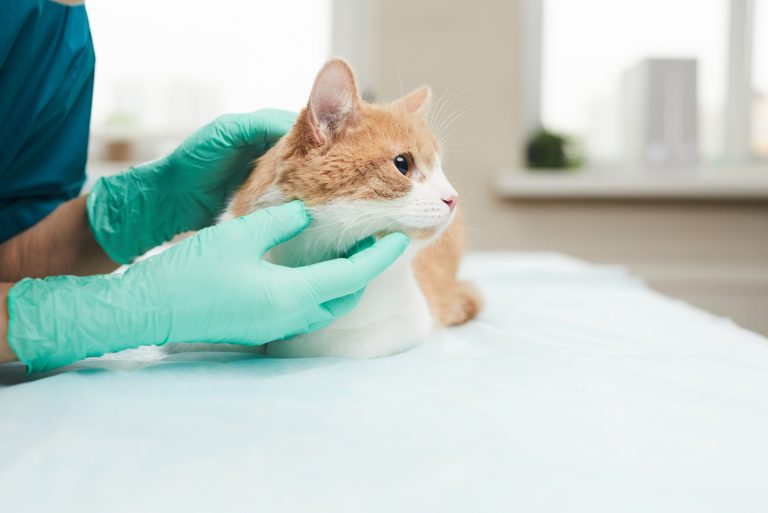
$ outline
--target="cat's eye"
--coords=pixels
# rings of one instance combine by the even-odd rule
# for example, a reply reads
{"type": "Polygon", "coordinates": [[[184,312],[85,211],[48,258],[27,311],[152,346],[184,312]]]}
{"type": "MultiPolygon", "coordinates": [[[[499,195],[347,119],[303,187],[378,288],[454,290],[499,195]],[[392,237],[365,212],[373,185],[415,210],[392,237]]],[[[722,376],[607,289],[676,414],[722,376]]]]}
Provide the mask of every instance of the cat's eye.
{"type": "Polygon", "coordinates": [[[401,174],[406,175],[410,170],[410,160],[407,155],[400,154],[396,156],[393,160],[395,166],[401,174]]]}

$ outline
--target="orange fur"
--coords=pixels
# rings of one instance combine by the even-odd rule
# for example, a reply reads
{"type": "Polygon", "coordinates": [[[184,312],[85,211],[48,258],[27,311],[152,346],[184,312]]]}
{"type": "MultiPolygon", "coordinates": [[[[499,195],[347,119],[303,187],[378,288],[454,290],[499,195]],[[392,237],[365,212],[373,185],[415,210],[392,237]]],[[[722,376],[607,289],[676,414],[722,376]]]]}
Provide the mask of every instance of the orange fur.
{"type": "Polygon", "coordinates": [[[465,248],[465,238],[463,212],[460,208],[452,224],[441,234],[440,238],[419,252],[414,262],[414,272],[422,291],[426,297],[435,318],[443,325],[458,325],[474,318],[483,306],[480,293],[471,283],[458,280],[457,275],[460,261],[465,248]]]}
{"type": "MultiPolygon", "coordinates": [[[[365,104],[358,96],[351,71],[344,61],[329,61],[318,76],[308,106],[300,113],[292,130],[255,163],[254,169],[234,197],[231,207],[233,215],[244,215],[262,206],[260,201],[273,185],[280,192],[282,201],[299,199],[309,206],[323,205],[338,199],[355,200],[385,200],[403,197],[410,191],[414,181],[427,180],[439,150],[439,143],[427,126],[423,115],[430,95],[429,88],[423,87],[388,105],[365,104]],[[329,107],[316,99],[316,90],[330,87],[322,72],[330,68],[332,79],[342,75],[347,88],[331,99],[336,110],[342,105],[343,116],[324,116],[329,107]],[[407,153],[413,160],[413,171],[404,176],[393,167],[393,157],[407,153]]],[[[464,248],[462,213],[458,212],[456,218],[441,235],[438,229],[414,229],[406,231],[412,239],[437,239],[419,253],[414,262],[414,273],[436,319],[444,325],[460,324],[474,317],[480,309],[480,295],[469,285],[457,280],[457,271],[464,248]]]]}

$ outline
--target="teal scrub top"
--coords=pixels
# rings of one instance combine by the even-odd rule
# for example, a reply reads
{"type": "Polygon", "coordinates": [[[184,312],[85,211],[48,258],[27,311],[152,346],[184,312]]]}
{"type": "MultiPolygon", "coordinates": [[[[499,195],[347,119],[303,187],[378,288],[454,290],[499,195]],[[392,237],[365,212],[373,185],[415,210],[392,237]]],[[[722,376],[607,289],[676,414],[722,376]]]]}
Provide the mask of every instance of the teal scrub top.
{"type": "Polygon", "coordinates": [[[60,204],[78,195],[84,182],[94,74],[95,56],[85,6],[65,6],[46,0],[0,0],[0,243],[36,224],[60,204]]]}

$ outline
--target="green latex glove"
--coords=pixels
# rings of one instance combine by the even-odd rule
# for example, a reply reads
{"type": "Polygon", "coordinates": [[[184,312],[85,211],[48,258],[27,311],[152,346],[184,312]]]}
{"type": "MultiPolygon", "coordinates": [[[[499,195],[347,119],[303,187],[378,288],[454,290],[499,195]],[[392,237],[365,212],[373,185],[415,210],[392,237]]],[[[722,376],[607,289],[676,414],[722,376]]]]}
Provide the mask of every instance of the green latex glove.
{"type": "Polygon", "coordinates": [[[260,258],[269,248],[293,237],[303,230],[311,221],[302,204],[297,201],[282,206],[266,209],[204,230],[164,252],[132,266],[123,274],[83,277],[63,276],[40,279],[24,279],[10,289],[8,304],[10,319],[8,336],[11,347],[30,372],[51,369],[88,357],[144,345],[160,345],[169,342],[223,342],[250,345],[257,345],[321,328],[355,307],[365,286],[401,255],[408,243],[408,237],[399,233],[391,234],[350,256],[303,267],[291,268],[272,264],[260,258]]]}
{"type": "Polygon", "coordinates": [[[210,226],[225,207],[225,203],[236,187],[244,181],[253,161],[267,151],[293,124],[296,114],[285,111],[266,109],[247,114],[233,114],[221,116],[190,136],[171,154],[157,161],[141,165],[121,174],[99,179],[89,194],[87,204],[91,229],[97,241],[111,259],[122,264],[128,263],[151,248],[169,240],[178,233],[210,226]]]}

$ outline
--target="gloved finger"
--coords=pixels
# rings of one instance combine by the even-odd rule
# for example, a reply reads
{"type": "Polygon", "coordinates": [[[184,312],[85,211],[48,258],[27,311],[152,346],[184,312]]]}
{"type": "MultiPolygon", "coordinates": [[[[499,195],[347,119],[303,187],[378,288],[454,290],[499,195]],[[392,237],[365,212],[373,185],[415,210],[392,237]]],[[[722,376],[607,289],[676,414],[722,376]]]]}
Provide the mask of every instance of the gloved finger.
{"type": "Polygon", "coordinates": [[[263,109],[254,112],[243,114],[229,114],[219,118],[217,129],[223,140],[227,141],[232,147],[237,148],[252,145],[260,146],[262,151],[271,146],[291,129],[297,117],[296,113],[277,109],[263,109]]]}
{"type": "Polygon", "coordinates": [[[307,325],[284,336],[280,341],[301,334],[312,332],[327,327],[336,319],[351,312],[357,305],[365,292],[365,288],[351,294],[328,301],[319,305],[318,309],[314,315],[314,320],[307,325]]]}
{"type": "Polygon", "coordinates": [[[299,329],[291,332],[278,340],[280,341],[287,340],[296,336],[304,334],[313,332],[325,328],[335,320],[332,318],[324,318],[324,319],[310,324],[299,329]]]}
{"type": "Polygon", "coordinates": [[[318,307],[321,309],[316,316],[319,320],[306,324],[302,325],[298,328],[293,330],[274,340],[271,342],[287,340],[296,336],[312,332],[326,327],[332,323],[335,319],[328,311],[318,307]]]}
{"type": "Polygon", "coordinates": [[[332,315],[334,319],[345,315],[351,312],[356,307],[363,296],[365,288],[364,288],[347,295],[322,303],[321,306],[328,311],[332,315]]]}
{"type": "Polygon", "coordinates": [[[393,233],[377,241],[371,246],[347,258],[339,258],[296,269],[305,274],[305,278],[315,287],[315,298],[318,302],[322,303],[351,294],[361,289],[393,263],[405,250],[409,242],[408,236],[401,233],[393,233]]]}
{"type": "Polygon", "coordinates": [[[329,325],[337,318],[351,312],[358,304],[364,293],[365,289],[362,289],[351,294],[325,302],[318,306],[317,309],[312,316],[313,320],[297,329],[291,331],[278,339],[280,341],[289,339],[297,335],[308,333],[325,328],[329,325]]]}
{"type": "Polygon", "coordinates": [[[251,239],[253,246],[253,251],[260,256],[274,246],[293,238],[305,229],[311,223],[311,217],[305,208],[302,202],[297,200],[280,206],[267,208],[242,217],[241,219],[251,239]]]}
{"type": "Polygon", "coordinates": [[[375,237],[369,236],[359,241],[355,244],[345,253],[344,257],[347,258],[355,254],[372,246],[376,241],[375,237]]]}

